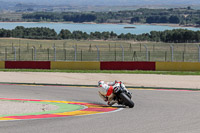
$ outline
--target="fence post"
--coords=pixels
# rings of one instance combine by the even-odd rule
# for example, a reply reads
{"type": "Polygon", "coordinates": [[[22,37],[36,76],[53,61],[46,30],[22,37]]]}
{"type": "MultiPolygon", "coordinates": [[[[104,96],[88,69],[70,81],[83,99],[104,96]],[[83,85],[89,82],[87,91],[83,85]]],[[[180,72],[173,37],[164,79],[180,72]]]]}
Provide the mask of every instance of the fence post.
{"type": "Polygon", "coordinates": [[[77,51],[76,50],[76,46],[73,45],[74,51],[75,49],[74,57],[74,61],[78,60],[76,59],[77,57],[76,58],[77,51]]]}
{"type": "Polygon", "coordinates": [[[21,60],[20,57],[20,46],[19,48],[19,52],[18,50],[19,54],[19,62],[21,60]]]}
{"type": "Polygon", "coordinates": [[[97,61],[100,61],[100,54],[99,50],[98,45],[95,45],[97,49],[97,61]]]}
{"type": "Polygon", "coordinates": [[[64,59],[66,62],[66,49],[64,49],[64,59]]]}
{"type": "Polygon", "coordinates": [[[5,61],[7,61],[7,46],[5,49],[5,61]]]}
{"type": "Polygon", "coordinates": [[[56,48],[57,47],[53,46],[54,52],[54,61],[56,61],[56,48]]]}
{"type": "Polygon", "coordinates": [[[132,51],[132,44],[130,42],[130,45],[129,50],[132,51]]]}
{"type": "Polygon", "coordinates": [[[117,59],[117,52],[115,48],[115,62],[117,59]]]}
{"type": "Polygon", "coordinates": [[[173,62],[174,56],[174,46],[172,45],[170,45],[171,49],[171,62],[173,62]]]}
{"type": "Polygon", "coordinates": [[[121,44],[120,46],[122,49],[122,61],[124,61],[124,48],[121,44]]]}
{"type": "Polygon", "coordinates": [[[148,56],[148,50],[147,45],[144,45],[144,46],[146,50],[146,61],[148,61],[149,57],[148,58],[149,54],[148,56]]]}
{"type": "Polygon", "coordinates": [[[82,48],[81,50],[81,62],[82,60],[82,48]]]}
{"type": "Polygon", "coordinates": [[[48,57],[48,62],[50,59],[50,49],[48,47],[47,51],[48,57]]]}
{"type": "Polygon", "coordinates": [[[36,61],[36,56],[37,52],[36,51],[36,47],[34,47],[34,61],[36,61]]]}
{"type": "Polygon", "coordinates": [[[151,61],[151,57],[150,59],[151,55],[150,51],[148,51],[148,58],[149,56],[148,61],[151,61]]]}
{"type": "Polygon", "coordinates": [[[14,48],[14,61],[16,61],[16,47],[12,47],[14,48]]]}
{"type": "Polygon", "coordinates": [[[199,63],[200,61],[200,45],[198,45],[199,55],[199,63]]]}
{"type": "Polygon", "coordinates": [[[200,45],[197,45],[198,49],[198,60],[200,63],[200,45]]]}
{"type": "Polygon", "coordinates": [[[34,45],[32,48],[32,60],[36,61],[36,47],[34,45]]]}
{"type": "Polygon", "coordinates": [[[32,60],[34,60],[34,48],[32,46],[32,60]]]}

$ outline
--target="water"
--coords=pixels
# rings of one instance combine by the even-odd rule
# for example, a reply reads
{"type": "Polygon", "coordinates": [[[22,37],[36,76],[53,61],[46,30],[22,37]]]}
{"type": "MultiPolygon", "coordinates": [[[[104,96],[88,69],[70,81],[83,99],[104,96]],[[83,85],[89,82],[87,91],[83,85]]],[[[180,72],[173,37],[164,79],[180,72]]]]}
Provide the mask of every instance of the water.
{"type": "Polygon", "coordinates": [[[183,27],[172,27],[168,26],[150,25],[134,25],[126,24],[128,25],[118,24],[89,24],[71,23],[30,23],[23,23],[19,22],[15,23],[8,22],[4,23],[0,23],[0,28],[9,29],[13,29],[17,26],[23,26],[27,28],[30,27],[47,27],[53,29],[58,33],[62,30],[60,29],[67,29],[71,31],[77,31],[77,30],[89,33],[92,32],[98,31],[100,32],[109,31],[109,32],[113,31],[113,32],[118,34],[118,35],[122,33],[126,34],[127,33],[135,34],[150,33],[150,31],[160,31],[176,29],[180,28],[185,29],[187,29],[195,31],[200,30],[199,28],[183,27]],[[126,27],[133,27],[133,26],[137,28],[123,28],[126,27]]]}

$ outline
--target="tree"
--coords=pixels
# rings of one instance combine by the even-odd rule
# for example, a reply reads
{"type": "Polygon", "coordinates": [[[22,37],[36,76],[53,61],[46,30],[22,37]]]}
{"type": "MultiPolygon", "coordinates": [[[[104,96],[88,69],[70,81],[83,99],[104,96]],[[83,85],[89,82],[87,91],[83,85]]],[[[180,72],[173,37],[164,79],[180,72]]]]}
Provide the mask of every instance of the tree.
{"type": "Polygon", "coordinates": [[[178,16],[170,16],[169,19],[169,23],[176,23],[176,24],[180,23],[180,20],[178,16]]]}
{"type": "Polygon", "coordinates": [[[140,17],[136,16],[138,17],[135,17],[131,18],[131,23],[136,23],[140,22],[140,17]]]}
{"type": "Polygon", "coordinates": [[[70,31],[66,29],[67,30],[62,29],[59,34],[59,37],[62,39],[70,39],[71,37],[72,36],[70,31]]]}
{"type": "Polygon", "coordinates": [[[117,36],[117,34],[112,31],[111,30],[110,37],[112,38],[116,38],[117,36]]]}
{"type": "Polygon", "coordinates": [[[150,37],[152,41],[160,41],[160,32],[155,31],[151,31],[149,37],[150,37]]]}

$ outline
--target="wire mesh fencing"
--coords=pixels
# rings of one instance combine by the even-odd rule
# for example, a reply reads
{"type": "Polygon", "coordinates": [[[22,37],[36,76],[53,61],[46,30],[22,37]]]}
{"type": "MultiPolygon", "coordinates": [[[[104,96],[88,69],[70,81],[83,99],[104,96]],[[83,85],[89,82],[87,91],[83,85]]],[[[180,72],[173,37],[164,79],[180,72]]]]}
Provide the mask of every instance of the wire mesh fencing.
{"type": "Polygon", "coordinates": [[[36,46],[31,47],[25,46],[27,47],[0,47],[0,60],[3,61],[151,61],[174,62],[200,62],[200,45],[192,45],[188,46],[184,45],[179,46],[177,45],[161,46],[159,47],[155,45],[151,45],[123,46],[124,45],[116,46],[111,46],[105,47],[94,45],[96,46],[88,46],[80,47],[76,45],[69,47],[56,47],[57,46],[46,48],[40,47],[34,47],[36,46]]]}

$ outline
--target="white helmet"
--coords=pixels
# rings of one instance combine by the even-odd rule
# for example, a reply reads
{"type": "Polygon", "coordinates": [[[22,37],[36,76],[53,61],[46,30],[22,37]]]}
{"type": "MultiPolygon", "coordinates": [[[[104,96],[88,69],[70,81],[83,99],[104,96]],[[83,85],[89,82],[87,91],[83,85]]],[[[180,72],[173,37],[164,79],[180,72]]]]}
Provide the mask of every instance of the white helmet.
{"type": "Polygon", "coordinates": [[[104,81],[100,80],[98,83],[98,87],[101,87],[104,83],[104,81]]]}

